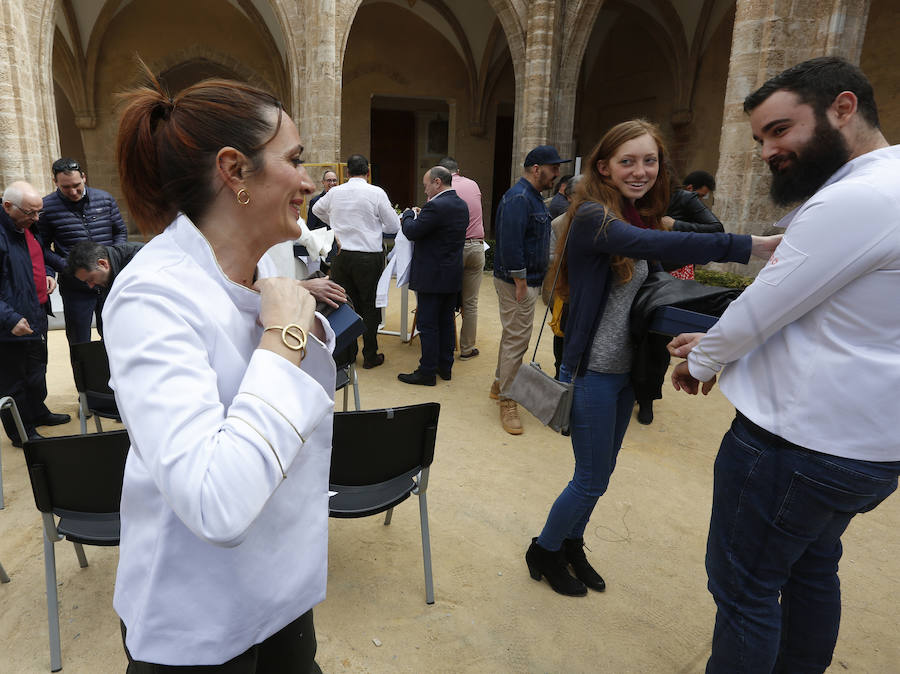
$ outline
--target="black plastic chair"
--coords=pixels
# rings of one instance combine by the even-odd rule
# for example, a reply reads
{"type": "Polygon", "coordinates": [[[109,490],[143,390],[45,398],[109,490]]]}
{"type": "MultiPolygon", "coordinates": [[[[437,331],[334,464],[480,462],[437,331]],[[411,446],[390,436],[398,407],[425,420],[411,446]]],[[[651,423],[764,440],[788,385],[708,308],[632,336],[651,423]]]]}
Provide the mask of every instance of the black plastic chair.
{"type": "Polygon", "coordinates": [[[384,525],[390,524],[394,507],[413,495],[418,495],[427,604],[434,604],[429,528],[426,495],[430,466],[433,460],[440,404],[432,402],[396,408],[335,413],[330,482],[330,490],[337,493],[330,499],[329,516],[337,518],[360,518],[387,512],[384,525]]]}
{"type": "Polygon", "coordinates": [[[24,443],[24,452],[36,505],[43,518],[44,557],[51,663],[51,672],[62,668],[54,544],[64,538],[73,542],[79,563],[82,568],[89,566],[82,545],[115,546],[119,544],[119,511],[125,462],[130,443],[127,431],[122,430],[113,432],[45,438],[24,443]]]}
{"type": "Polygon", "coordinates": [[[108,359],[104,344],[101,340],[70,345],[74,382],[79,395],[79,416],[81,433],[86,434],[86,418],[93,414],[97,431],[102,432],[101,417],[117,421],[121,421],[113,393],[108,384],[110,377],[108,359]]]}

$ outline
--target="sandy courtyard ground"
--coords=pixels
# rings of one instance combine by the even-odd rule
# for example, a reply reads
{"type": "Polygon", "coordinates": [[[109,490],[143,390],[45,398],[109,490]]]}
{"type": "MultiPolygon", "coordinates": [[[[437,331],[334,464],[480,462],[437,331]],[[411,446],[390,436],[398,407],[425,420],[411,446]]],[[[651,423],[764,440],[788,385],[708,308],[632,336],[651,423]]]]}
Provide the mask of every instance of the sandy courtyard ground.
{"type": "MultiPolygon", "coordinates": [[[[479,310],[479,357],[455,364],[452,382],[439,381],[434,389],[398,383],[396,373],[413,371],[419,356],[418,340],[409,346],[393,335],[379,338],[387,362],[380,369],[358,371],[364,409],[432,400],[442,403],[435,459],[428,488],[436,603],[425,605],[417,506],[414,497],[397,508],[390,528],[379,519],[330,520],[328,597],[315,611],[319,662],[324,672],[702,672],[708,653],[715,606],[705,588],[704,552],[710,505],[713,462],[718,443],[734,412],[717,390],[706,399],[691,398],[667,388],[650,427],[631,423],[608,493],[600,500],[586,534],[589,557],[608,582],[608,591],[581,598],[565,598],[530,578],[522,557],[532,536],[537,536],[552,502],[571,475],[573,461],[569,439],[553,434],[524,412],[525,435],[514,437],[501,430],[497,405],[487,394],[493,376],[499,331],[495,295],[489,274],[484,277],[479,310]]],[[[900,496],[895,495],[875,511],[855,519],[845,537],[841,574],[844,610],[841,633],[830,672],[881,673],[900,672],[900,644],[897,639],[900,598],[900,496]]],[[[0,559],[13,581],[0,587],[0,674],[49,671],[40,517],[35,508],[23,457],[2,437],[2,461],[6,508],[0,511],[0,559]]],[[[56,545],[64,672],[91,673],[124,672],[125,661],[112,597],[118,549],[85,547],[90,566],[80,570],[70,542],[56,545]]],[[[76,397],[62,331],[50,334],[49,407],[74,415],[69,425],[40,431],[49,435],[77,434],[76,397]]],[[[386,327],[399,327],[399,300],[393,290],[386,327]]],[[[545,332],[539,360],[552,371],[551,340],[545,332]]]]}

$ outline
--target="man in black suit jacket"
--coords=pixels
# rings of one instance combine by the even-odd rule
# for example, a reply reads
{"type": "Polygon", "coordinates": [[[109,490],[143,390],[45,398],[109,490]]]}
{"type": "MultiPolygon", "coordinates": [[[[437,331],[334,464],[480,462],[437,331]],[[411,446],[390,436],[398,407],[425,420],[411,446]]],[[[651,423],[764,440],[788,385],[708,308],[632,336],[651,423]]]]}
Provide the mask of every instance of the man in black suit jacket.
{"type": "Polygon", "coordinates": [[[408,209],[401,215],[401,226],[404,234],[414,245],[410,273],[409,287],[417,292],[417,314],[416,323],[420,334],[421,354],[419,366],[413,373],[397,375],[399,380],[411,384],[435,386],[437,373],[445,380],[450,380],[455,342],[454,314],[462,284],[462,256],[469,219],[468,207],[451,186],[452,175],[445,167],[437,166],[424,173],[423,184],[428,201],[423,208],[408,209]]]}

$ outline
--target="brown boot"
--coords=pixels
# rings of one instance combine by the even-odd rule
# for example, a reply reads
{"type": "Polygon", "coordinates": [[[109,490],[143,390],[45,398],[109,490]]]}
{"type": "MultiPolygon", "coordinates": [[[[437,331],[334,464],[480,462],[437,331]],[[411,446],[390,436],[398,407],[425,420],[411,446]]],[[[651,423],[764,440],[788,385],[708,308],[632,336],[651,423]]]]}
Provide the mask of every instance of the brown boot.
{"type": "Polygon", "coordinates": [[[523,433],[523,428],[518,413],[517,403],[513,400],[508,399],[500,400],[499,406],[500,408],[500,417],[501,423],[505,431],[513,435],[518,435],[523,433]]]}
{"type": "Polygon", "coordinates": [[[500,388],[499,381],[494,380],[491,387],[489,394],[490,399],[499,400],[500,394],[500,388]]]}

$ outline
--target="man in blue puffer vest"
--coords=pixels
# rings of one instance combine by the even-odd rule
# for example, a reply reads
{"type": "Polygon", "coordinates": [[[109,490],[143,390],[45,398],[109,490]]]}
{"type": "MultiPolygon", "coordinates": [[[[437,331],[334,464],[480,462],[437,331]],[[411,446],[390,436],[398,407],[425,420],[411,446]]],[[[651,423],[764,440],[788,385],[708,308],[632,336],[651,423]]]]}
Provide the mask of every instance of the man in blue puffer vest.
{"type": "MultiPolygon", "coordinates": [[[[78,162],[69,158],[61,158],[52,164],[54,180],[57,190],[43,198],[44,210],[38,225],[46,246],[52,246],[56,253],[65,258],[73,245],[84,240],[90,240],[103,245],[124,244],[127,240],[127,229],[115,200],[110,194],[102,190],[87,187],[85,174],[78,162]]],[[[69,274],[61,274],[59,286],[64,308],[66,334],[69,344],[91,341],[91,317],[96,314],[99,326],[101,301],[98,289],[90,287],[69,274]]]]}

